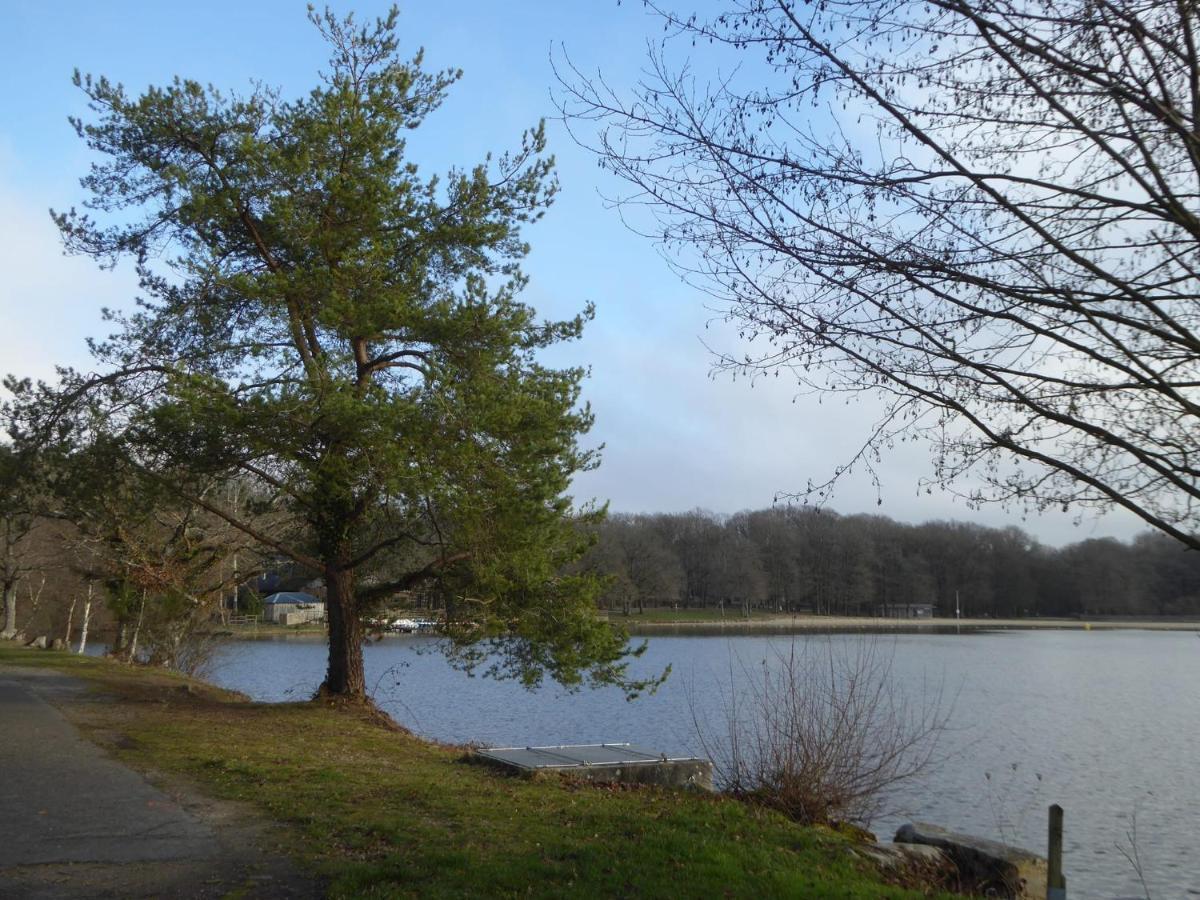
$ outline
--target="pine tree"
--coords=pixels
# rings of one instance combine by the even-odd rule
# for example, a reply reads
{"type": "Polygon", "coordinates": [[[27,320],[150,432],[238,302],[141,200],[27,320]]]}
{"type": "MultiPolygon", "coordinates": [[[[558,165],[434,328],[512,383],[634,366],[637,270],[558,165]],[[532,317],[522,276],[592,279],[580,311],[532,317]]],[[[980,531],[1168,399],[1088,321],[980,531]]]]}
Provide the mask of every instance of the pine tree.
{"type": "Polygon", "coordinates": [[[542,124],[525,133],[519,150],[442,178],[424,176],[406,156],[405,135],[438,108],[460,71],[425,72],[420,52],[409,61],[399,57],[395,10],[371,25],[309,11],[332,52],[322,83],[297,100],[262,86],[240,96],[179,79],[134,98],[106,79],[75,74],[93,114],[73,125],[101,160],[81,182],[90,195],[85,208],[55,215],[68,249],[110,265],[132,256],[144,291],[135,314],[115,317],[117,334],[92,348],[103,366],[98,377],[70,373],[51,398],[59,414],[78,403],[99,404],[134,464],[325,579],[330,659],[323,691],[351,698],[364,698],[363,615],[398,592],[420,587],[442,596],[457,661],[536,684],[546,673],[566,684],[624,681],[625,638],[595,617],[595,580],[568,571],[586,543],[577,520],[601,515],[593,506],[577,513],[565,493],[574,474],[597,463],[578,443],[593,419],[580,400],[581,368],[553,369],[538,360],[543,348],[578,337],[591,309],[568,321],[542,321],[518,297],[525,284],[521,227],[542,217],[557,189],[542,124]],[[219,475],[252,481],[258,503],[291,511],[292,527],[263,532],[203,491],[203,479],[219,475]]]}

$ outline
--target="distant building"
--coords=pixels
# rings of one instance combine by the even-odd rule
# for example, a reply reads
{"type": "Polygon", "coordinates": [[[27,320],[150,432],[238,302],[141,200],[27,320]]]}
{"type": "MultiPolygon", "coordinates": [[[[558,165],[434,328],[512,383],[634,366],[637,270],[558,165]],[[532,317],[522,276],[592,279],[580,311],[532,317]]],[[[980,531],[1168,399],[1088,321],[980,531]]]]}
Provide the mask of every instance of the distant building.
{"type": "Polygon", "coordinates": [[[932,603],[890,603],[878,605],[876,609],[878,617],[907,619],[914,618],[932,618],[934,607],[932,603]]]}
{"type": "Polygon", "coordinates": [[[322,621],[325,617],[325,603],[311,594],[300,592],[279,592],[267,596],[264,601],[264,621],[287,625],[301,624],[312,621],[322,621]]]}

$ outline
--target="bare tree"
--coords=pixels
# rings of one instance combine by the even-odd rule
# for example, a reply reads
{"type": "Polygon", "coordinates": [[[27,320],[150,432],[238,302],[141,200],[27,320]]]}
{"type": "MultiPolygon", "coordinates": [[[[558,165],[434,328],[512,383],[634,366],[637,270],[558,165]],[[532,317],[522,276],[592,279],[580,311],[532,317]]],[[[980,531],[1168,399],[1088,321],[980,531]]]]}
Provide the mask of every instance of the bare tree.
{"type": "MultiPolygon", "coordinates": [[[[716,297],[750,343],[745,356],[725,356],[719,365],[740,371],[787,370],[812,389],[882,394],[885,408],[855,463],[872,466],[875,454],[900,437],[922,434],[937,450],[929,484],[958,485],[971,472],[970,500],[1003,500],[1034,508],[1119,506],[1193,548],[1200,547],[1197,425],[1200,379],[1200,6],[1189,0],[832,0],[813,5],[781,0],[730,0],[725,11],[706,20],[660,9],[668,34],[651,52],[648,73],[630,97],[578,72],[564,76],[561,104],[578,134],[633,190],[621,199],[635,224],[639,205],[651,207],[658,221],[646,225],[686,276],[716,297]]],[[[802,492],[821,496],[829,481],[802,492]]]]}
{"type": "Polygon", "coordinates": [[[944,701],[941,685],[924,687],[919,701],[910,700],[902,684],[893,676],[891,655],[876,636],[861,636],[851,642],[816,636],[796,639],[755,665],[731,657],[729,681],[722,686],[722,712],[715,724],[699,714],[699,704],[692,703],[693,720],[705,754],[712,760],[723,788],[746,800],[774,808],[803,823],[851,822],[868,825],[897,786],[918,776],[930,766],[953,705],[944,701]]]}

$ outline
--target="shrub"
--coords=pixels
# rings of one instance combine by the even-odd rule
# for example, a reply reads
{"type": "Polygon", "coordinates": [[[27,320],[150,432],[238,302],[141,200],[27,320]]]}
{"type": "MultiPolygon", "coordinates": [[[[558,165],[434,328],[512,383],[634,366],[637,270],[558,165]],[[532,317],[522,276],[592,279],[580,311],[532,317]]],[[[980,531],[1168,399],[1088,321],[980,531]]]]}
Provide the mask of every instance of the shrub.
{"type": "Polygon", "coordinates": [[[715,729],[700,715],[693,695],[692,714],[702,748],[713,762],[718,783],[730,794],[780,811],[799,822],[810,824],[853,822],[869,826],[890,790],[929,768],[949,717],[942,684],[925,685],[920,697],[910,701],[907,689],[893,677],[893,651],[882,647],[877,636],[850,640],[821,637],[794,638],[786,649],[777,648],[756,667],[731,656],[728,682],[723,686],[720,719],[715,729]]]}

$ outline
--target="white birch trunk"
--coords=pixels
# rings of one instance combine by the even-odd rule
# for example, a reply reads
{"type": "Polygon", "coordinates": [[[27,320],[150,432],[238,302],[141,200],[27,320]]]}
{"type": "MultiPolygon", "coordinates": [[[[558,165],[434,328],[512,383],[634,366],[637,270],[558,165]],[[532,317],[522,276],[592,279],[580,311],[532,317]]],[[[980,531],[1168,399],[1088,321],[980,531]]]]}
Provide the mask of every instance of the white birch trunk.
{"type": "Polygon", "coordinates": [[[79,598],[73,594],[67,617],[64,638],[64,642],[69,650],[70,645],[73,620],[73,614],[79,598]]]}
{"type": "Polygon", "coordinates": [[[6,639],[12,638],[16,633],[16,617],[17,593],[15,583],[5,586],[4,593],[5,624],[0,636],[6,639]]]}
{"type": "Polygon", "coordinates": [[[139,614],[129,647],[127,660],[131,663],[135,661],[136,657],[137,645],[141,626],[143,619],[146,600],[146,590],[143,588],[139,614]]]}
{"type": "Polygon", "coordinates": [[[42,594],[47,577],[43,574],[35,594],[32,579],[27,584],[30,598],[29,621],[32,623],[39,607],[42,594]]]}
{"type": "Polygon", "coordinates": [[[90,622],[90,614],[92,603],[93,589],[93,585],[89,582],[87,597],[84,604],[83,619],[81,630],[80,646],[78,652],[81,656],[85,653],[88,635],[88,630],[90,622]]]}

